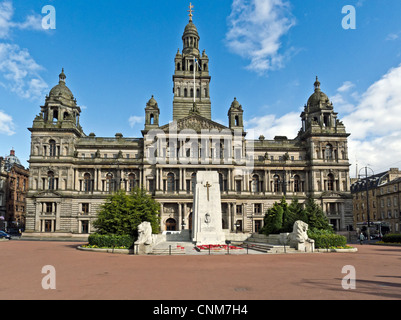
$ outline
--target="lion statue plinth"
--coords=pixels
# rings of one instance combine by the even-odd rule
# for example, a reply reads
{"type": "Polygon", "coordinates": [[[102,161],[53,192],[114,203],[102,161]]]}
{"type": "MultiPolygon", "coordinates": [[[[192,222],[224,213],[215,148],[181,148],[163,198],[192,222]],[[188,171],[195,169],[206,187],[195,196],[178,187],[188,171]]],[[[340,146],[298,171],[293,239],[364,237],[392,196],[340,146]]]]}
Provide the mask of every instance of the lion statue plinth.
{"type": "Polygon", "coordinates": [[[152,227],[150,222],[145,221],[141,223],[138,227],[138,239],[135,243],[135,245],[137,245],[138,250],[138,254],[148,254],[152,252],[154,242],[154,238],[152,234],[152,227]]]}
{"type": "Polygon", "coordinates": [[[300,220],[299,220],[294,223],[293,230],[293,232],[288,235],[288,240],[290,247],[292,247],[298,250],[308,252],[313,252],[314,250],[314,240],[309,238],[307,234],[308,226],[308,224],[300,220]]]}

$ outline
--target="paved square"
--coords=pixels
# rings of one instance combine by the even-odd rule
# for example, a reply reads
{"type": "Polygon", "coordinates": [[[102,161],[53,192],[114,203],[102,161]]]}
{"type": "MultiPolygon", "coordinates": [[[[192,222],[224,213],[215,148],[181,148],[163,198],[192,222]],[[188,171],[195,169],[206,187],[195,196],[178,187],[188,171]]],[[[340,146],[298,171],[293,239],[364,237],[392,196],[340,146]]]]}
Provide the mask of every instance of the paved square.
{"type": "Polygon", "coordinates": [[[401,271],[400,267],[401,247],[364,245],[358,247],[359,253],[341,253],[230,255],[219,255],[141,256],[88,252],[76,250],[78,243],[66,242],[24,241],[0,242],[1,269],[0,278],[0,299],[74,299],[191,300],[235,300],[304,299],[401,299],[401,271]],[[44,290],[41,285],[44,274],[40,273],[44,265],[53,265],[56,271],[56,290],[44,290]],[[342,268],[346,265],[353,265],[356,271],[356,290],[346,290],[342,289],[342,268]]]}

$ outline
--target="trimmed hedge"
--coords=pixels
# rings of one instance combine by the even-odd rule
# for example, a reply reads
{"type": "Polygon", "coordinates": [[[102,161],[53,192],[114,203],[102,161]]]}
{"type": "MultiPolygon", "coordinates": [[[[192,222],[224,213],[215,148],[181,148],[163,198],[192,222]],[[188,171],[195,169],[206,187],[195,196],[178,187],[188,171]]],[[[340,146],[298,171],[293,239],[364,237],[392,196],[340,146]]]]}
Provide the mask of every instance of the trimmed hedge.
{"type": "Polygon", "coordinates": [[[333,233],[325,232],[308,232],[308,236],[312,239],[315,240],[315,248],[320,248],[341,247],[345,247],[347,243],[347,240],[345,236],[338,235],[333,233]]]}
{"type": "Polygon", "coordinates": [[[382,241],[386,243],[401,243],[401,234],[386,234],[385,236],[384,234],[382,241]]]}
{"type": "Polygon", "coordinates": [[[124,247],[129,248],[133,245],[134,239],[129,235],[115,235],[111,234],[105,235],[95,233],[90,235],[88,239],[89,245],[96,246],[100,248],[124,247]]]}

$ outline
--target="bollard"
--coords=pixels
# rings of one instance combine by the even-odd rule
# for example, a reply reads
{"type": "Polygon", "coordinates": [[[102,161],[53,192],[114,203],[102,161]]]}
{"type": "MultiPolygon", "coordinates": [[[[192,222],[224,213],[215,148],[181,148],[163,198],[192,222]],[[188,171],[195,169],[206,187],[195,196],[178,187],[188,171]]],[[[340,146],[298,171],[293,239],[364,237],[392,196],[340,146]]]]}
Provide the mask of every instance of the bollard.
{"type": "Polygon", "coordinates": [[[169,255],[171,255],[171,245],[169,245],[169,255]]]}

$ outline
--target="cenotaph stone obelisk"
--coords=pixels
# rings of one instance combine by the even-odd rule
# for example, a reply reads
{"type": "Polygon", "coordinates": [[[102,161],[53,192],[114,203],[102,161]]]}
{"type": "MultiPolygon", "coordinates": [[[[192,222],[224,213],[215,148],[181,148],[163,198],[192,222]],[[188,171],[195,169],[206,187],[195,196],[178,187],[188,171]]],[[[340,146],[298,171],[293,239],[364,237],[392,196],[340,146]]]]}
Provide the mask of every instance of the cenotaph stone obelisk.
{"type": "Polygon", "coordinates": [[[196,245],[218,245],[225,244],[225,235],[222,229],[222,223],[221,200],[218,171],[198,171],[196,177],[196,186],[194,194],[193,211],[194,218],[193,219],[192,238],[196,245]]]}

